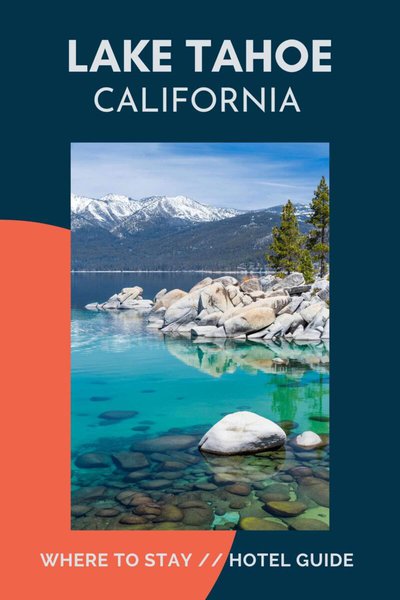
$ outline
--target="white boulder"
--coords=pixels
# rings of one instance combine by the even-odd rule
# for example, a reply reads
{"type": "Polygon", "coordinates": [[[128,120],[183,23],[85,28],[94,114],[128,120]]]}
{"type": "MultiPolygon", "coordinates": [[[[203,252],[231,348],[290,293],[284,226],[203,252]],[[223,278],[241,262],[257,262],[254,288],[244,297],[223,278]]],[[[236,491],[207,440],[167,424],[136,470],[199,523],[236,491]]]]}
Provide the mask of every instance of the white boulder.
{"type": "Polygon", "coordinates": [[[196,284],[189,290],[189,294],[193,292],[197,291],[213,283],[213,281],[211,277],[207,277],[205,278],[196,284]]]}
{"type": "Polygon", "coordinates": [[[154,298],[154,302],[155,302],[165,295],[167,292],[167,288],[163,288],[156,294],[154,298]]]}
{"type": "Polygon", "coordinates": [[[305,279],[303,274],[299,272],[292,272],[284,278],[280,280],[278,284],[274,287],[278,288],[278,286],[284,288],[289,288],[294,287],[301,286],[305,284],[305,279]]]}
{"type": "Polygon", "coordinates": [[[240,288],[243,292],[247,294],[247,293],[256,291],[261,290],[261,287],[259,279],[255,277],[253,277],[244,281],[240,284],[240,288]]]}
{"type": "Polygon", "coordinates": [[[315,447],[321,444],[322,440],[319,435],[311,431],[306,431],[299,435],[295,439],[295,445],[306,448],[315,447]]]}
{"type": "Polygon", "coordinates": [[[231,286],[229,285],[237,286],[239,283],[237,279],[235,277],[226,275],[218,278],[214,279],[214,282],[220,282],[226,287],[231,286]]]}
{"type": "Polygon", "coordinates": [[[179,289],[173,289],[168,292],[158,299],[154,307],[155,312],[162,307],[166,308],[166,309],[179,300],[187,295],[187,292],[179,289]]]}
{"type": "MultiPolygon", "coordinates": [[[[175,322],[182,324],[187,323],[194,320],[198,313],[199,296],[201,292],[197,291],[190,294],[186,294],[168,307],[165,313],[165,326],[175,322]]],[[[160,300],[163,302],[165,297],[160,300]]]]}
{"type": "Polygon", "coordinates": [[[224,326],[227,336],[233,336],[258,331],[270,325],[275,319],[275,311],[271,308],[262,306],[260,307],[249,307],[241,313],[240,313],[225,321],[224,326]]]}
{"type": "Polygon", "coordinates": [[[204,310],[210,313],[217,311],[223,313],[232,308],[232,305],[228,291],[221,282],[216,282],[200,290],[199,306],[198,307],[199,311],[204,310]]]}
{"type": "Polygon", "coordinates": [[[308,323],[310,323],[319,312],[322,308],[326,307],[326,304],[323,302],[316,302],[311,304],[305,308],[301,307],[300,313],[303,319],[308,323]]]}
{"type": "Polygon", "coordinates": [[[276,448],[282,446],[286,440],[286,434],[277,424],[272,421],[254,413],[247,411],[240,411],[234,413],[228,414],[215,424],[202,438],[199,443],[199,449],[203,452],[225,455],[244,454],[261,452],[271,448],[276,448]]]}

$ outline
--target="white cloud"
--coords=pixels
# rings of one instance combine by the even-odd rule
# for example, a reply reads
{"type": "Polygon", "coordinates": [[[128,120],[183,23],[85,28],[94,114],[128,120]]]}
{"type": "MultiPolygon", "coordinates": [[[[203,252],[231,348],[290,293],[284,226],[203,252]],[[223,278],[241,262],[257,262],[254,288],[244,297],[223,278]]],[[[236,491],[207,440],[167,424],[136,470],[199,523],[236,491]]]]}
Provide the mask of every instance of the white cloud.
{"type": "Polygon", "coordinates": [[[165,144],[161,143],[111,144],[73,144],[72,152],[71,190],[76,194],[99,197],[111,192],[128,195],[137,198],[154,195],[187,195],[198,201],[214,205],[241,208],[261,208],[283,203],[289,198],[296,202],[309,202],[321,176],[328,176],[328,149],[326,144],[165,144]]]}

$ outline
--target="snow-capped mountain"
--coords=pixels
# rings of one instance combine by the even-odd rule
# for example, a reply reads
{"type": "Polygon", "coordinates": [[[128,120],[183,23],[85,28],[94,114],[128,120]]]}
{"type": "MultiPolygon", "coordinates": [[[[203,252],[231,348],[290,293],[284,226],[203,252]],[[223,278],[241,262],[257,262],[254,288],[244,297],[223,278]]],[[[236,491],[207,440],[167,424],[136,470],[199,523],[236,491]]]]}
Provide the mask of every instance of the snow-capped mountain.
{"type": "MultiPolygon", "coordinates": [[[[259,210],[237,212],[206,207],[186,198],[153,197],[144,199],[141,208],[108,229],[102,226],[88,228],[78,227],[72,231],[72,265],[74,270],[187,270],[195,269],[212,270],[228,270],[265,268],[265,254],[271,242],[273,227],[280,224],[282,205],[259,210]]],[[[305,234],[310,229],[307,220],[310,207],[300,204],[295,204],[300,231],[305,234]]],[[[73,219],[79,219],[81,215],[75,212],[73,219]]],[[[85,213],[85,202],[80,202],[85,213]]]]}
{"type": "Polygon", "coordinates": [[[202,204],[185,196],[167,197],[169,196],[156,196],[142,199],[140,209],[127,218],[119,225],[113,229],[113,233],[123,236],[124,232],[131,234],[140,231],[149,226],[155,225],[160,226],[164,224],[180,228],[190,225],[217,221],[236,216],[240,212],[233,209],[216,208],[211,206],[202,204]]]}
{"type": "Polygon", "coordinates": [[[138,210],[142,206],[139,202],[126,196],[109,194],[99,199],[83,197],[71,194],[71,223],[72,229],[76,229],[84,227],[99,226],[106,229],[110,229],[115,226],[138,210]]]}
{"type": "Polygon", "coordinates": [[[79,196],[73,194],[71,198],[71,225],[73,230],[94,226],[109,230],[120,236],[126,232],[131,233],[141,230],[151,222],[176,221],[182,225],[216,221],[235,216],[241,212],[233,209],[218,208],[202,204],[185,196],[156,196],[144,198],[137,200],[124,195],[109,194],[99,199],[79,196]]]}

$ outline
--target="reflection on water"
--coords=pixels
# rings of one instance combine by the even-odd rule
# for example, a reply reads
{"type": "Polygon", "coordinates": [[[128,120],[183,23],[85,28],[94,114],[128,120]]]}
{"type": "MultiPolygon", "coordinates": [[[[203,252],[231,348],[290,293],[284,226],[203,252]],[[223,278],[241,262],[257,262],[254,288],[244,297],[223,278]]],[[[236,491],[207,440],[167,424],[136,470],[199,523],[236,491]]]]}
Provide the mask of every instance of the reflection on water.
{"type": "Polygon", "coordinates": [[[144,320],[128,312],[91,313],[76,309],[72,321],[72,454],[73,529],[327,529],[329,517],[329,445],[305,453],[293,445],[292,439],[302,431],[311,430],[323,436],[329,433],[329,348],[325,343],[311,344],[249,342],[232,340],[204,341],[166,337],[158,332],[146,330],[144,320]],[[288,442],[284,448],[254,456],[220,457],[200,454],[197,449],[198,440],[223,414],[248,409],[282,424],[288,435],[288,442]],[[141,454],[140,467],[130,463],[126,469],[111,455],[133,450],[141,454]],[[76,464],[77,457],[88,453],[99,466],[76,464]],[[106,419],[100,415],[114,411],[122,411],[128,418],[106,419]],[[165,435],[170,437],[165,449],[165,435]]]}
{"type": "Polygon", "coordinates": [[[242,369],[250,374],[265,373],[284,373],[295,367],[296,371],[292,378],[292,382],[288,381],[285,385],[296,387],[296,381],[307,371],[311,369],[323,374],[329,372],[329,353],[328,346],[322,342],[314,344],[307,343],[301,345],[284,341],[277,342],[267,341],[252,342],[237,340],[223,340],[215,342],[200,342],[196,340],[173,338],[165,337],[165,343],[168,351],[174,356],[189,366],[194,367],[214,377],[220,377],[227,373],[234,373],[238,369],[242,369]]]}

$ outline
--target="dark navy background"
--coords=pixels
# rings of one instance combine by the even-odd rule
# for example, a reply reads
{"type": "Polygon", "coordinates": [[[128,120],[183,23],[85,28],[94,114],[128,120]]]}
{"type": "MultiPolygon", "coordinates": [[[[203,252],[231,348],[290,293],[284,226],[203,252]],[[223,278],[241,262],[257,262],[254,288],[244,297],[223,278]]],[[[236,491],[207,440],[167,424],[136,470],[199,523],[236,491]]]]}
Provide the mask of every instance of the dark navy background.
{"type": "Polygon", "coordinates": [[[331,422],[331,532],[237,532],[233,552],[285,552],[291,559],[299,552],[355,552],[354,569],[225,569],[210,596],[212,600],[239,598],[246,594],[259,597],[374,596],[394,573],[394,558],[385,542],[399,517],[394,487],[398,471],[390,475],[388,463],[396,451],[389,448],[398,426],[394,418],[397,370],[391,364],[394,354],[390,344],[398,330],[380,317],[390,303],[384,271],[393,252],[390,229],[396,222],[396,179],[390,167],[393,155],[388,143],[394,135],[396,97],[391,90],[391,76],[387,63],[392,51],[390,26],[394,21],[389,2],[372,3],[274,2],[219,2],[147,4],[67,1],[55,4],[14,5],[3,14],[2,53],[3,168],[0,218],[37,221],[69,228],[70,164],[70,143],[81,141],[206,141],[331,142],[332,266],[333,296],[331,422]],[[93,104],[94,91],[103,85],[121,89],[125,86],[242,86],[274,85],[284,91],[291,84],[303,112],[262,113],[255,109],[248,113],[198,113],[188,108],[175,114],[98,113],[93,104]],[[224,69],[220,74],[191,72],[193,50],[184,48],[185,38],[231,39],[238,44],[246,39],[272,39],[278,43],[286,39],[332,39],[332,73],[313,74],[309,68],[299,73],[241,74],[224,69]],[[108,38],[116,45],[126,38],[173,39],[173,72],[164,74],[114,74],[102,69],[98,74],[68,74],[67,64],[69,39],[79,39],[79,49],[93,54],[101,38],[108,38]]]}

